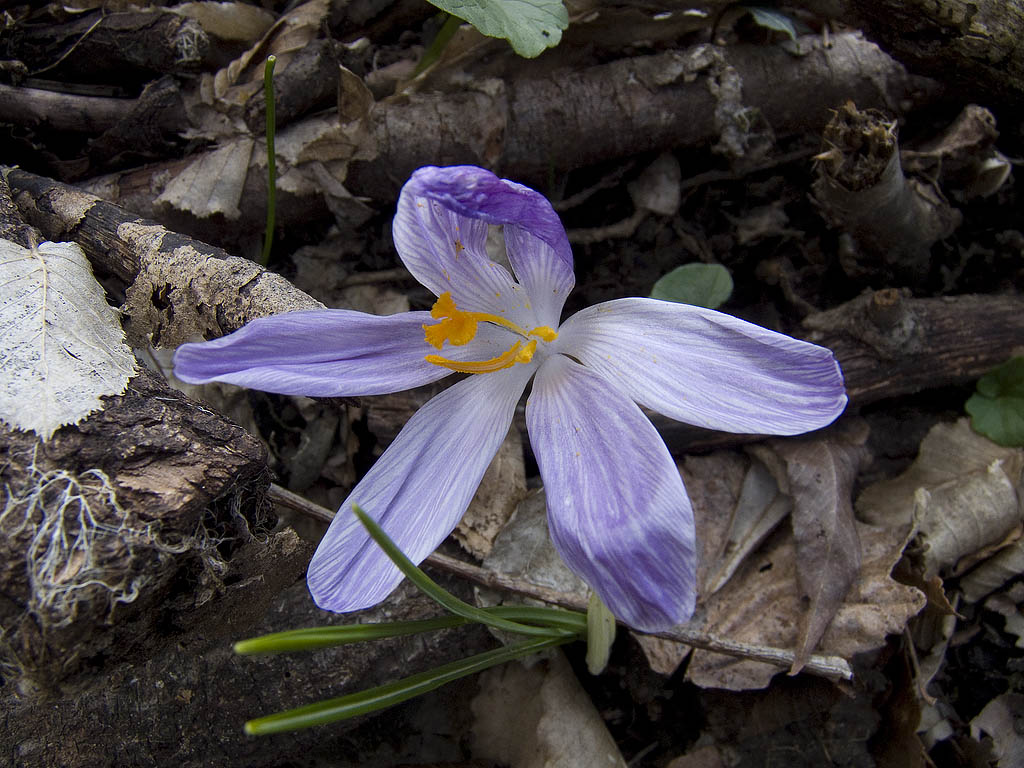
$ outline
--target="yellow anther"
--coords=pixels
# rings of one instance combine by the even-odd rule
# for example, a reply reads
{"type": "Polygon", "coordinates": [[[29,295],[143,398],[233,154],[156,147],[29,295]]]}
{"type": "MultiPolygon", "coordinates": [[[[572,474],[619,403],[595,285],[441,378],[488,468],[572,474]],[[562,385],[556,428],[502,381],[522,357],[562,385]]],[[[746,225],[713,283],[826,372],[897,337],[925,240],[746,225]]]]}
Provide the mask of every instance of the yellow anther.
{"type": "Polygon", "coordinates": [[[522,342],[515,342],[509,350],[497,357],[484,361],[455,361],[436,355],[427,355],[425,359],[431,363],[457,372],[478,374],[492,372],[511,367],[518,362],[527,362],[532,358],[533,350],[529,352],[526,361],[519,359],[525,350],[521,351],[522,342]]]}
{"type": "Polygon", "coordinates": [[[542,340],[546,342],[554,341],[558,336],[557,332],[548,326],[541,326],[535,328],[530,331],[529,335],[538,337],[542,340]]]}
{"type": "MultiPolygon", "coordinates": [[[[440,351],[446,341],[455,346],[463,346],[476,336],[478,322],[489,322],[510,330],[526,339],[532,335],[546,342],[555,340],[559,334],[548,326],[540,326],[528,331],[506,319],[490,313],[466,312],[458,309],[450,293],[446,292],[439,296],[431,311],[431,317],[441,321],[435,325],[423,325],[426,342],[440,351]]],[[[536,350],[538,340],[534,339],[523,346],[522,342],[517,342],[502,355],[487,361],[456,361],[436,355],[428,355],[424,358],[429,362],[456,371],[467,373],[484,373],[504,369],[516,364],[530,362],[536,350]]]]}

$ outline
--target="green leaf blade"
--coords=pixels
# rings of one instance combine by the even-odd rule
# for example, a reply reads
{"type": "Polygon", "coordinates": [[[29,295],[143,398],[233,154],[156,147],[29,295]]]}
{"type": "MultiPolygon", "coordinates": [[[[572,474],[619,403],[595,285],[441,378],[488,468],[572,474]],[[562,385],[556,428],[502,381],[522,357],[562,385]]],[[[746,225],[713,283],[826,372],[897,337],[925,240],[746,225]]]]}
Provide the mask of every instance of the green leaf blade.
{"type": "Polygon", "coordinates": [[[553,627],[538,627],[512,621],[464,602],[439,586],[405,556],[401,550],[369,515],[357,505],[353,505],[353,511],[367,530],[369,534],[405,576],[434,601],[451,612],[468,620],[482,623],[495,628],[526,635],[549,638],[555,636],[571,638],[576,637],[574,632],[553,627]]]}
{"type": "Polygon", "coordinates": [[[373,624],[355,624],[306,628],[273,633],[240,641],[234,644],[234,651],[241,655],[253,655],[314,650],[361,642],[431,631],[459,626],[467,623],[465,618],[454,616],[443,616],[433,619],[373,624]]]}
{"type": "Polygon", "coordinates": [[[526,58],[532,58],[560,42],[562,31],[568,27],[568,14],[561,0],[429,0],[433,5],[473,25],[478,31],[487,36],[507,39],[517,54],[526,58]]]}
{"type": "Polygon", "coordinates": [[[650,298],[716,309],[732,295],[733,282],[728,270],[720,264],[691,263],[675,268],[657,281],[651,291],[650,298]]]}
{"type": "Polygon", "coordinates": [[[1017,356],[989,372],[978,381],[977,392],[968,399],[965,409],[971,417],[974,430],[1001,445],[1015,447],[1024,446],[1024,356],[1017,356]]]}
{"type": "Polygon", "coordinates": [[[460,678],[489,668],[570,641],[571,637],[549,637],[529,640],[476,655],[397,681],[356,693],[320,702],[248,721],[245,725],[245,732],[251,735],[263,735],[295,730],[321,725],[384,709],[435,689],[460,678]]]}

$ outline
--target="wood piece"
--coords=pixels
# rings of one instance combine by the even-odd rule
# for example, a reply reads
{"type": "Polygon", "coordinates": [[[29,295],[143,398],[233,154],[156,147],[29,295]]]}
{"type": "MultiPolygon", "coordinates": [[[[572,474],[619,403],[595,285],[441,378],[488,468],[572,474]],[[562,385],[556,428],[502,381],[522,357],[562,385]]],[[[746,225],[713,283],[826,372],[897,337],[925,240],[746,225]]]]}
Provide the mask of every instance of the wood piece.
{"type": "Polygon", "coordinates": [[[17,34],[10,36],[5,56],[25,63],[32,75],[41,74],[73,83],[106,82],[122,87],[140,86],[154,76],[195,72],[217,66],[221,54],[198,22],[162,8],[108,13],[101,10],[72,16],[69,20],[57,23],[51,18],[17,24],[17,34]]]}
{"type": "Polygon", "coordinates": [[[847,22],[864,25],[867,32],[894,56],[916,71],[938,77],[960,91],[965,99],[1005,108],[1007,118],[1015,117],[1024,89],[1024,47],[1019,43],[1024,36],[1024,16],[1019,3],[1005,0],[935,0],[912,2],[904,0],[852,0],[838,8],[847,22]]]}
{"type": "MultiPolygon", "coordinates": [[[[572,595],[503,575],[436,551],[424,560],[424,565],[458,576],[484,587],[510,592],[578,612],[587,613],[587,602],[572,595]]],[[[655,636],[723,654],[760,661],[784,668],[791,667],[795,657],[791,650],[732,642],[709,634],[683,628],[677,629],[651,634],[655,636]]],[[[274,501],[319,521],[329,522],[336,514],[276,485],[271,485],[269,495],[274,501]]],[[[852,679],[852,670],[846,661],[838,657],[812,654],[803,668],[809,672],[835,680],[852,679]]]]}
{"type": "MultiPolygon", "coordinates": [[[[472,163],[498,169],[502,174],[528,183],[547,184],[548,174],[648,152],[715,144],[737,124],[747,124],[753,114],[778,137],[821,130],[832,108],[853,97],[859,106],[887,108],[900,113],[930,99],[936,89],[933,82],[909,76],[896,62],[856,34],[838,35],[827,49],[814,37],[800,38],[807,54],[798,57],[772,46],[696,46],[689,49],[623,59],[578,70],[562,68],[546,77],[514,77],[486,80],[487,89],[397,96],[374,105],[365,139],[347,149],[354,159],[333,155],[318,174],[332,172],[330,185],[342,184],[352,194],[391,202],[412,170],[426,164],[472,163]],[[718,86],[728,76],[745,101],[725,103],[718,86]]],[[[253,152],[239,197],[245,201],[238,218],[200,217],[156,201],[173,179],[203,154],[91,179],[87,186],[94,192],[141,215],[165,222],[176,230],[214,242],[237,245],[247,233],[262,232],[266,200],[265,164],[260,152],[253,152]]],[[[304,226],[329,215],[321,178],[319,184],[297,192],[279,188],[277,218],[279,227],[304,226]]],[[[296,137],[314,128],[314,116],[291,126],[296,137]]],[[[333,144],[333,153],[355,140],[341,135],[333,144]]]]}
{"type": "Polygon", "coordinates": [[[218,337],[235,330],[256,317],[299,309],[315,309],[324,306],[293,286],[289,281],[248,260],[234,257],[221,249],[170,231],[78,189],[14,169],[8,175],[16,202],[28,221],[39,227],[50,240],[74,240],[85,250],[100,277],[111,277],[126,297],[126,330],[137,343],[149,338],[154,345],[173,346],[198,337],[218,337]]]}
{"type": "Polygon", "coordinates": [[[275,522],[262,497],[268,481],[263,444],[227,419],[190,401],[145,368],[130,383],[125,395],[106,398],[106,407],[75,426],[63,427],[47,442],[0,424],[0,486],[5,500],[0,509],[0,664],[3,677],[22,692],[51,689],[112,652],[123,659],[145,656],[177,634],[173,627],[189,627],[215,619],[226,630],[301,574],[310,552],[296,541],[268,535],[275,522]],[[250,580],[245,591],[228,586],[250,580]]]}
{"type": "Polygon", "coordinates": [[[906,177],[902,171],[895,121],[875,110],[862,110],[848,102],[835,111],[823,134],[825,150],[816,157],[816,178],[813,187],[815,197],[827,218],[853,236],[858,247],[858,259],[843,260],[843,265],[851,277],[887,272],[903,284],[918,282],[928,275],[932,245],[952,234],[960,223],[962,216],[944,200],[933,186],[906,177]]]}
{"type": "Polygon", "coordinates": [[[855,33],[836,36],[827,48],[814,36],[799,38],[806,54],[797,58],[778,46],[697,46],[684,50],[623,59],[577,71],[560,71],[547,78],[509,80],[492,96],[478,92],[391,100],[372,114],[381,155],[374,162],[354,162],[347,184],[353,193],[388,199],[402,181],[419,165],[471,162],[495,168],[525,182],[545,183],[548,174],[645,152],[716,143],[725,129],[715,92],[726,73],[739,78],[749,115],[760,114],[778,137],[821,129],[831,110],[851,97],[859,106],[903,110],[927,100],[935,89],[928,81],[910,76],[887,55],[855,33]]]}

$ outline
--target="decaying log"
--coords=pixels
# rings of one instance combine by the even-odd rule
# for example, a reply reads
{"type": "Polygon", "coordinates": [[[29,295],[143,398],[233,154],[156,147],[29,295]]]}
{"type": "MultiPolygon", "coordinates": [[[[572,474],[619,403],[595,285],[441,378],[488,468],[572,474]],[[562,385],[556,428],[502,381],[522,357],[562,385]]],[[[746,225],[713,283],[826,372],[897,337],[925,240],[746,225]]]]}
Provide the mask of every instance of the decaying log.
{"type": "Polygon", "coordinates": [[[152,77],[167,73],[195,72],[216,65],[222,55],[198,22],[161,8],[110,13],[101,10],[75,16],[63,23],[56,23],[51,19],[34,23],[20,23],[16,35],[11,35],[5,47],[5,57],[23,62],[31,73],[45,72],[47,77],[76,82],[108,82],[130,87],[133,82],[140,85],[152,77]]]}
{"type": "MultiPolygon", "coordinates": [[[[481,627],[467,627],[306,653],[240,658],[231,651],[232,640],[301,627],[344,623],[420,619],[438,615],[437,605],[405,583],[386,602],[369,611],[344,615],[328,614],[315,608],[303,583],[281,592],[263,614],[253,605],[254,626],[215,633],[213,624],[195,628],[181,645],[167,644],[145,658],[122,664],[119,651],[113,648],[107,666],[75,695],[51,701],[21,700],[6,687],[0,688],[0,753],[15,768],[65,768],[73,766],[272,768],[288,765],[396,765],[406,760],[433,757],[443,761],[464,759],[459,745],[475,683],[467,680],[388,711],[384,729],[366,724],[366,718],[281,735],[256,737],[245,735],[242,724],[248,719],[379,685],[495,647],[496,641],[481,627]],[[430,744],[421,739],[424,725],[436,735],[430,744]]],[[[435,573],[437,581],[464,599],[471,599],[469,584],[435,573]]],[[[251,595],[252,584],[239,592],[251,595]]]]}
{"type": "MultiPolygon", "coordinates": [[[[279,186],[277,220],[281,229],[293,224],[306,227],[318,216],[326,216],[324,172],[332,185],[343,185],[350,193],[390,202],[413,169],[426,164],[472,163],[497,169],[502,174],[531,184],[546,184],[548,175],[618,158],[679,147],[714,145],[733,159],[742,160],[745,152],[756,155],[755,144],[770,145],[770,138],[822,130],[831,109],[849,99],[864,107],[886,108],[899,114],[932,98],[936,84],[910,75],[877,47],[854,34],[842,34],[825,47],[817,36],[800,38],[801,56],[776,46],[697,46],[684,50],[623,59],[583,69],[562,69],[545,76],[485,80],[479,87],[450,93],[414,93],[393,97],[376,104],[365,121],[365,137],[355,141],[340,127],[315,116],[290,126],[291,136],[320,135],[331,129],[339,135],[306,163],[300,146],[295,149],[299,171],[318,163],[319,183],[298,189],[279,186]]],[[[189,166],[198,167],[209,153],[92,179],[88,189],[146,217],[166,222],[178,231],[222,243],[262,229],[266,197],[265,158],[253,150],[247,169],[233,183],[238,212],[194,215],[158,198],[189,166]]],[[[278,167],[283,174],[290,165],[282,147],[287,138],[279,128],[278,167]]]]}
{"type": "Polygon", "coordinates": [[[223,250],[170,231],[155,222],[145,220],[79,189],[13,169],[8,175],[14,198],[26,220],[39,227],[50,240],[75,240],[85,251],[101,279],[110,276],[126,297],[126,331],[139,343],[148,338],[155,345],[173,346],[200,337],[210,338],[230,333],[256,317],[290,310],[322,308],[321,304],[293,286],[290,282],[250,261],[229,255],[223,250]]]}
{"type": "Polygon", "coordinates": [[[5,501],[0,507],[0,676],[23,692],[52,688],[113,653],[126,659],[146,654],[188,628],[209,620],[227,630],[243,616],[250,620],[276,591],[290,584],[304,569],[310,551],[290,533],[269,535],[275,520],[263,496],[269,480],[262,443],[223,417],[192,402],[145,369],[132,380],[125,395],[107,398],[106,407],[75,426],[63,428],[44,444],[35,435],[0,425],[0,483],[5,501]]]}
{"type": "Polygon", "coordinates": [[[1007,108],[1006,118],[1014,116],[1024,91],[1024,8],[1015,0],[934,0],[911,2],[904,0],[853,0],[843,5],[844,18],[852,23],[863,24],[869,35],[913,70],[940,78],[958,88],[970,100],[1007,108]]]}
{"type": "Polygon", "coordinates": [[[947,203],[934,187],[906,177],[902,169],[895,122],[876,110],[862,110],[848,102],[836,111],[823,132],[824,151],[816,157],[816,179],[813,185],[815,197],[825,216],[854,237],[858,250],[856,263],[842,263],[851,276],[863,273],[888,272],[898,280],[916,282],[925,277],[930,267],[930,252],[933,244],[951,235],[962,219],[961,214],[947,203]]]}

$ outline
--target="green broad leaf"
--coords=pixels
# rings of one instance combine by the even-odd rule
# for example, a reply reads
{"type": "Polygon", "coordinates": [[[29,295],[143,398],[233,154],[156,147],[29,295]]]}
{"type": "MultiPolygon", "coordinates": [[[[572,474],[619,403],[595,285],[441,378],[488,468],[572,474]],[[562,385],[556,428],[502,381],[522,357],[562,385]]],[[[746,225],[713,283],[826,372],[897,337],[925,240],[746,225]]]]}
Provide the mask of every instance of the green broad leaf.
{"type": "Polygon", "coordinates": [[[427,595],[440,605],[455,614],[471,621],[482,623],[494,628],[531,636],[575,638],[576,632],[555,627],[538,627],[509,620],[464,602],[442,588],[407,558],[397,545],[390,539],[380,526],[357,505],[353,505],[353,511],[367,530],[369,534],[405,576],[427,595]]]}
{"type": "Polygon", "coordinates": [[[651,291],[650,298],[689,304],[714,309],[718,307],[730,297],[733,289],[733,281],[727,269],[719,264],[691,263],[675,268],[657,281],[651,291]]]}
{"type": "Polygon", "coordinates": [[[324,701],[249,721],[245,725],[245,732],[251,735],[263,735],[295,730],[330,723],[383,709],[428,692],[460,678],[570,641],[573,637],[549,637],[533,639],[496,649],[432,669],[426,672],[364,691],[324,701]]]}
{"type": "Polygon", "coordinates": [[[473,25],[478,31],[487,36],[507,39],[517,54],[527,58],[536,57],[546,49],[557,45],[561,39],[562,31],[568,27],[568,14],[561,0],[429,0],[433,5],[473,25]]]}
{"type": "Polygon", "coordinates": [[[598,675],[606,669],[616,632],[616,619],[609,609],[604,605],[596,592],[592,592],[589,600],[587,616],[587,647],[586,660],[589,672],[593,675],[598,675]]]}
{"type": "Polygon", "coordinates": [[[972,419],[972,426],[974,430],[1003,446],[1024,447],[1024,356],[1017,356],[989,372],[978,381],[977,392],[968,399],[965,408],[972,419]]]}
{"type": "Polygon", "coordinates": [[[787,34],[792,40],[796,40],[797,34],[795,26],[793,22],[789,17],[777,10],[772,8],[756,6],[742,6],[748,12],[749,12],[756,24],[762,27],[787,34]]]}

